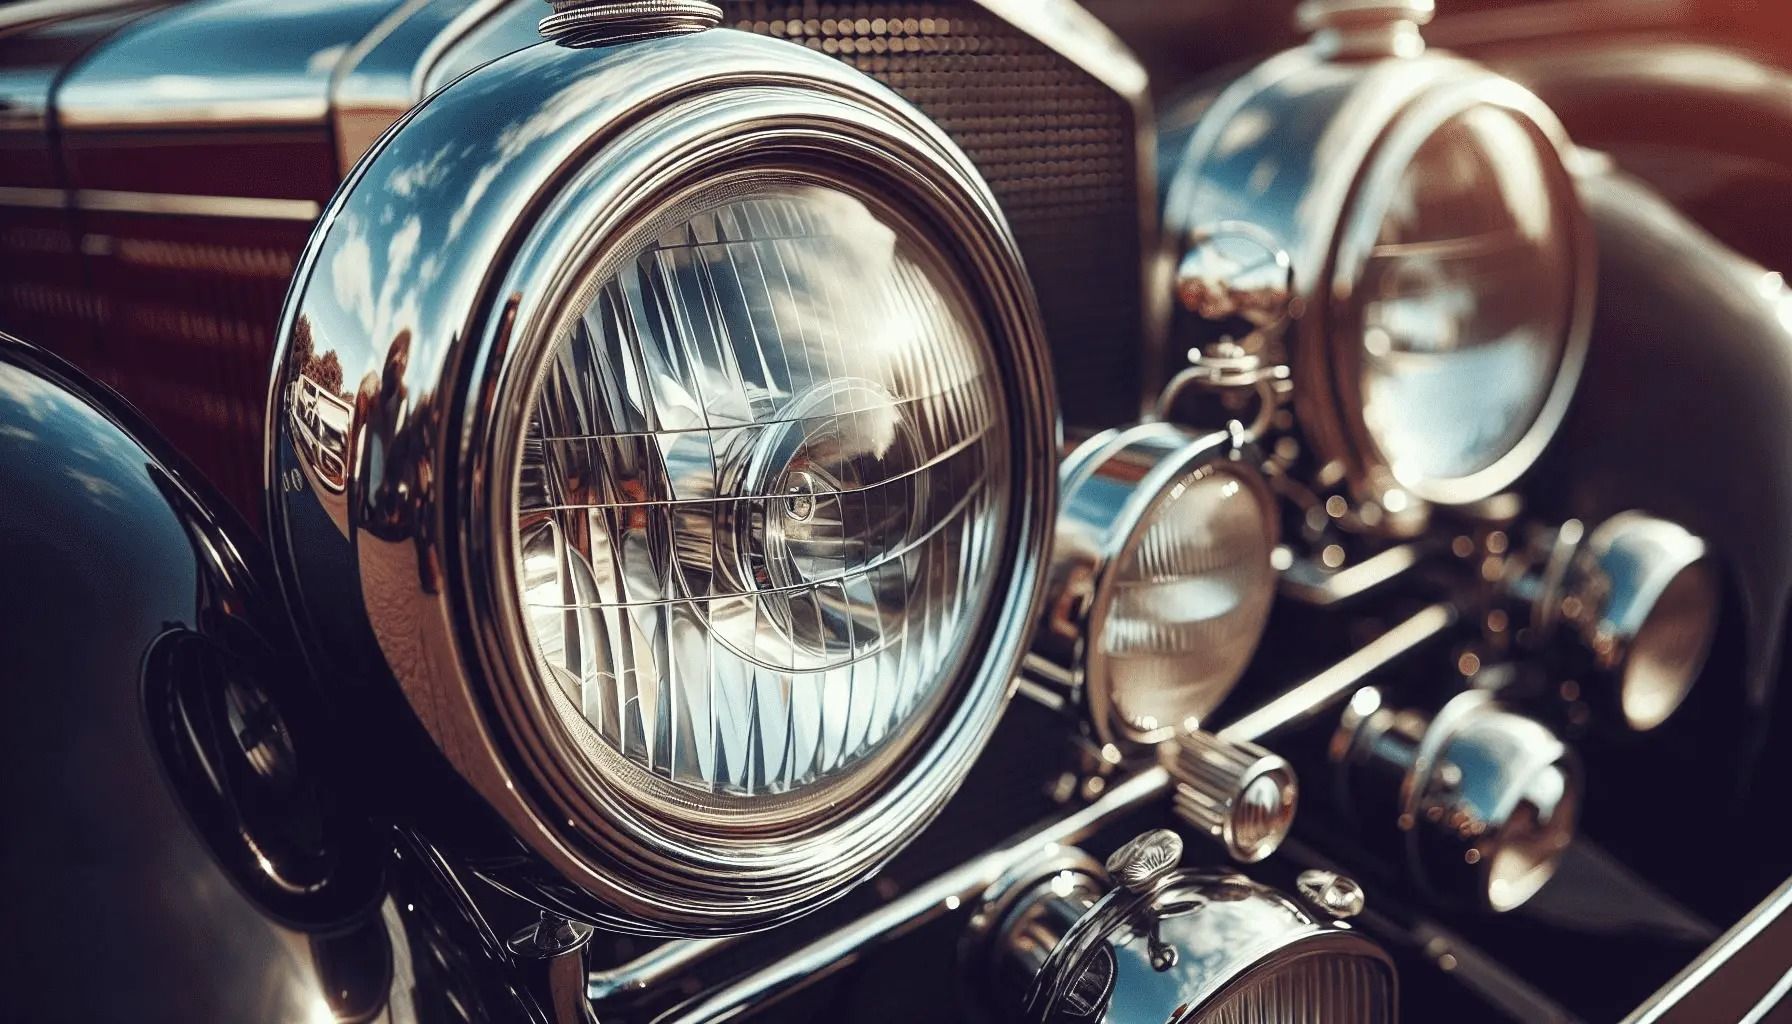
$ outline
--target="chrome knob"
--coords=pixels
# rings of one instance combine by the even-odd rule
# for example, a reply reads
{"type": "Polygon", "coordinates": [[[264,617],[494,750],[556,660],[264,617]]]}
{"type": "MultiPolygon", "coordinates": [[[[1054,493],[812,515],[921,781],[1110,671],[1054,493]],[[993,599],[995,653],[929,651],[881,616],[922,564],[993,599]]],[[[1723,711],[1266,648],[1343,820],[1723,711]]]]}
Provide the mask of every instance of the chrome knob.
{"type": "Polygon", "coordinates": [[[1342,920],[1358,916],[1365,907],[1365,894],[1360,885],[1349,877],[1324,869],[1312,869],[1302,872],[1297,878],[1296,889],[1301,898],[1316,911],[1333,920],[1342,920]]]}
{"type": "Polygon", "coordinates": [[[1105,866],[1110,878],[1124,890],[1135,893],[1149,892],[1156,883],[1179,865],[1183,851],[1183,841],[1176,832],[1166,829],[1157,829],[1139,835],[1116,850],[1108,859],[1105,866]]]}
{"type": "Polygon", "coordinates": [[[570,46],[589,46],[657,36],[699,32],[717,25],[724,16],[721,8],[708,0],[548,0],[554,11],[539,21],[538,30],[544,38],[570,46]]]}
{"type": "Polygon", "coordinates": [[[1418,28],[1431,21],[1435,13],[1435,0],[1306,0],[1296,9],[1296,22],[1301,31],[1313,34],[1313,44],[1329,57],[1350,58],[1397,56],[1414,56],[1423,51],[1424,44],[1418,28]]]}
{"type": "Polygon", "coordinates": [[[1228,741],[1206,732],[1192,732],[1179,736],[1167,765],[1175,780],[1174,809],[1179,818],[1193,829],[1217,842],[1229,857],[1242,863],[1255,863],[1271,855],[1287,835],[1296,812],[1299,786],[1293,767],[1282,758],[1254,744],[1228,741]]]}

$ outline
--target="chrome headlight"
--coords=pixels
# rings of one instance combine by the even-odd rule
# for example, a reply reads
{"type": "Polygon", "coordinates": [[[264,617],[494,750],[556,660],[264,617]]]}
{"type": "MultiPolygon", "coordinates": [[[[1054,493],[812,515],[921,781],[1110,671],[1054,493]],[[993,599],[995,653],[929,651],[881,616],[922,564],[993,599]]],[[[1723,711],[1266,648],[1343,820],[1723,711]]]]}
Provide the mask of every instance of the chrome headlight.
{"type": "Polygon", "coordinates": [[[706,934],[758,927],[809,909],[868,875],[936,813],[978,753],[1004,702],[1035,602],[1053,503],[1051,389],[1032,292],[994,200],[965,157],[905,102],[828,58],[745,34],[715,32],[584,51],[539,46],[500,60],[430,99],[362,162],[313,240],[286,315],[286,375],[276,387],[277,530],[312,546],[284,553],[294,595],[327,653],[350,659],[372,639],[381,665],[350,661],[350,672],[390,671],[440,751],[541,859],[480,866],[515,889],[618,928],[706,934]],[[340,366],[350,424],[334,434],[314,428],[326,349],[340,366]],[[326,516],[341,536],[318,548],[326,516]],[[340,433],[336,459],[315,451],[340,433]]]}
{"type": "Polygon", "coordinates": [[[1198,436],[1167,423],[1150,423],[1093,437],[1070,454],[1062,467],[1063,511],[1057,530],[1044,619],[1035,640],[1035,669],[1079,686],[1099,736],[1151,743],[1178,730],[1194,730],[1224,699],[1244,671],[1263,632],[1276,587],[1271,557],[1278,531],[1274,498],[1257,472],[1228,458],[1232,446],[1225,435],[1198,436]]]}
{"type": "MultiPolygon", "coordinates": [[[[1418,498],[1447,505],[1474,502],[1508,487],[1538,458],[1566,411],[1584,356],[1592,307],[1591,237],[1565,162],[1570,145],[1545,105],[1518,85],[1467,61],[1423,52],[1417,34],[1353,25],[1323,32],[1314,44],[1273,58],[1222,92],[1200,118],[1168,190],[1165,225],[1183,260],[1187,310],[1181,341],[1199,352],[1205,336],[1232,328],[1230,303],[1219,326],[1206,295],[1250,291],[1265,267],[1284,267],[1293,293],[1275,305],[1288,319],[1251,325],[1243,346],[1256,359],[1290,365],[1298,421],[1321,462],[1341,469],[1358,499],[1398,516],[1418,498]],[[1241,233],[1267,254],[1241,260],[1234,251],[1241,233]]],[[[1352,5],[1311,6],[1316,16],[1393,16],[1398,4],[1357,12],[1352,5]]]]}

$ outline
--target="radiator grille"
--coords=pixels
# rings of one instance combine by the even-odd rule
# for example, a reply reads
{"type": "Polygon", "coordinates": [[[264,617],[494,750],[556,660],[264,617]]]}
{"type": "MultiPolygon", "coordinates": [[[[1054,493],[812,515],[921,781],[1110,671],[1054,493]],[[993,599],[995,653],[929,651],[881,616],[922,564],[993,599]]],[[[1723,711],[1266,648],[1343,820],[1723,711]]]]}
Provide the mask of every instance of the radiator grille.
{"type": "Polygon", "coordinates": [[[1194,1019],[1200,1024],[1257,1024],[1268,1020],[1293,1024],[1389,1024],[1395,1018],[1394,994],[1389,970],[1380,963],[1360,957],[1309,955],[1287,966],[1265,972],[1244,982],[1216,1005],[1194,1019]]]}
{"type": "Polygon", "coordinates": [[[850,2],[742,0],[723,4],[728,22],[737,28],[789,40],[838,58],[893,88],[935,120],[966,152],[989,182],[1009,218],[1040,295],[1059,380],[1076,386],[1062,389],[1065,419],[1074,425],[1105,426],[1136,416],[1142,359],[1136,341],[1142,319],[1141,238],[1135,113],[1129,102],[1049,48],[970,2],[850,2]]]}

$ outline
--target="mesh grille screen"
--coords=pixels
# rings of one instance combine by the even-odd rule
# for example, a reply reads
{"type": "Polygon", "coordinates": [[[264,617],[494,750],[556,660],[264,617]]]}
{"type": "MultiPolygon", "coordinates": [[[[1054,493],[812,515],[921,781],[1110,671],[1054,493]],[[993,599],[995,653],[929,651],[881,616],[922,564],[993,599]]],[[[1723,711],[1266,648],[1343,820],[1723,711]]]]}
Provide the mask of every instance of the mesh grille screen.
{"type": "Polygon", "coordinates": [[[1309,956],[1283,968],[1264,973],[1234,990],[1227,998],[1198,1018],[1198,1024],[1259,1024],[1270,1021],[1280,1024],[1392,1024],[1395,1007],[1389,972],[1382,964],[1361,957],[1309,956]]]}
{"type": "Polygon", "coordinates": [[[1076,381],[1076,387],[1062,388],[1065,418],[1071,423],[1105,426],[1136,415],[1141,358],[1136,342],[1141,316],[1141,247],[1134,112],[1127,101],[1047,47],[970,2],[858,2],[743,0],[722,5],[733,27],[787,39],[838,58],[895,89],[936,121],[966,151],[989,182],[1009,218],[1040,295],[1060,381],[1076,381]]]}

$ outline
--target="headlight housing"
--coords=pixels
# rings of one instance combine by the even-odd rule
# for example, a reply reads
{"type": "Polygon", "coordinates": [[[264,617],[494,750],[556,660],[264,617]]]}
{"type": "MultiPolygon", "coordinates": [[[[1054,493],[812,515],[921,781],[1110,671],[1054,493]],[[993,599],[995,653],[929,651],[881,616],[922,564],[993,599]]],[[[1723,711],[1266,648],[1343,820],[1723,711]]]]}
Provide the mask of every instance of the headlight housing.
{"type": "MultiPolygon", "coordinates": [[[[1237,265],[1241,274],[1286,261],[1292,292],[1274,306],[1289,316],[1275,325],[1254,324],[1240,344],[1252,357],[1290,366],[1298,421],[1322,467],[1336,467],[1359,502],[1379,506],[1361,520],[1395,525],[1417,500],[1450,505],[1473,503],[1508,487],[1537,460],[1565,414],[1584,357],[1593,299],[1592,240],[1566,163],[1570,148],[1560,125],[1544,105],[1519,85],[1463,60],[1424,52],[1415,32],[1326,38],[1268,61],[1222,91],[1199,117],[1166,192],[1165,233],[1191,278],[1184,298],[1248,290],[1249,282],[1212,281],[1215,266],[1237,265]],[[1243,232],[1258,240],[1276,260],[1206,255],[1243,232]]],[[[1176,347],[1199,350],[1209,337],[1239,330],[1199,303],[1184,312],[1176,347]]]]}
{"type": "Polygon", "coordinates": [[[538,46],[493,63],[425,102],[361,163],[312,240],[285,316],[286,366],[274,389],[276,523],[288,585],[321,650],[350,674],[392,675],[436,747],[536,856],[470,853],[479,871],[557,909],[622,929],[698,934],[759,928],[824,903],[870,873],[931,818],[968,769],[1004,704],[1033,604],[1053,505],[1051,386],[1032,292],[994,200],[962,154],[902,100],[823,56],[745,34],[714,32],[583,52],[538,46]],[[328,349],[356,390],[342,454],[348,486],[334,492],[292,414],[328,349]]]}
{"type": "Polygon", "coordinates": [[[1197,729],[1238,683],[1264,631],[1277,580],[1270,558],[1279,532],[1275,500],[1260,474],[1233,456],[1231,441],[1225,434],[1200,436],[1168,423],[1154,422],[1091,437],[1066,457],[1062,469],[1063,513],[1058,524],[1043,620],[1035,639],[1035,671],[1073,685],[1081,693],[1097,735],[1105,741],[1158,742],[1176,732],[1197,729]]]}

